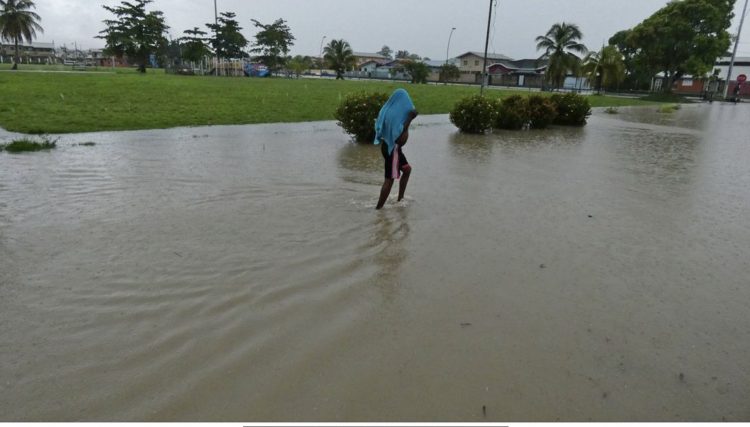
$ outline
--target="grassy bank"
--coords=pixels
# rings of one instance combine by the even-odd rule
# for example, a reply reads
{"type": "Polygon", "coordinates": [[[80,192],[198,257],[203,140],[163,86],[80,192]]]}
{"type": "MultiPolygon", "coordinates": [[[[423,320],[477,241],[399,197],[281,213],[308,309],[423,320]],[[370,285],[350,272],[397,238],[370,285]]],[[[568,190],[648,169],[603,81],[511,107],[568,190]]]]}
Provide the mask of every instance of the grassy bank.
{"type": "MultiPolygon", "coordinates": [[[[103,73],[26,73],[0,72],[0,126],[10,131],[26,133],[64,133],[109,130],[151,129],[184,126],[267,123],[333,120],[333,114],[341,99],[349,93],[361,90],[390,92],[399,87],[404,87],[409,91],[422,114],[446,114],[461,97],[478,93],[478,87],[398,84],[390,82],[357,81],[227,78],[177,76],[151,72],[145,75],[130,73],[107,74],[103,73]]],[[[633,99],[593,96],[591,100],[592,106],[648,105],[653,103],[633,99]]],[[[524,92],[492,89],[486,92],[493,97],[501,97],[524,92]]]]}

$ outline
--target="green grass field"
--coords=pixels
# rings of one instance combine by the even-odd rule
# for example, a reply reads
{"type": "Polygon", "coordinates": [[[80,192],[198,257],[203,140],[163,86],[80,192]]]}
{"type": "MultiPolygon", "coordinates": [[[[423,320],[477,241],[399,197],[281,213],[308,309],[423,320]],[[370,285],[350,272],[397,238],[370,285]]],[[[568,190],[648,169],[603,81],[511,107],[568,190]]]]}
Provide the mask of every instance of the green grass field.
{"type": "MultiPolygon", "coordinates": [[[[446,114],[461,97],[478,93],[479,87],[431,85],[414,85],[401,83],[366,81],[343,81],[308,79],[281,79],[221,78],[166,75],[162,72],[151,70],[144,76],[129,70],[122,70],[118,73],[81,73],[37,72],[39,68],[26,72],[0,72],[0,126],[10,131],[25,133],[63,133],[114,130],[154,129],[184,126],[293,122],[332,120],[334,112],[341,99],[353,91],[380,91],[388,93],[401,86],[409,91],[421,114],[446,114]]],[[[653,102],[594,95],[591,99],[592,106],[657,105],[653,102]]],[[[487,96],[501,97],[524,92],[490,89],[487,96]]]]}

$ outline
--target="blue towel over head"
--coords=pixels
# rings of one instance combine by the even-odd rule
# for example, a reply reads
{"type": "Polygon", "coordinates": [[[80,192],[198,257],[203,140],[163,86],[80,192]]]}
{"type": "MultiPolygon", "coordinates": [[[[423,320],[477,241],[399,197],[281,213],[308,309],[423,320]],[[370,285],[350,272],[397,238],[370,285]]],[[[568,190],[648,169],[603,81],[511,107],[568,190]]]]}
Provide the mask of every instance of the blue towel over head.
{"type": "Polygon", "coordinates": [[[407,91],[403,89],[397,89],[391,96],[387,102],[381,109],[375,126],[376,134],[374,144],[386,143],[388,149],[388,153],[391,154],[396,145],[396,141],[401,135],[404,129],[404,125],[409,117],[410,113],[415,111],[416,109],[407,91]]]}

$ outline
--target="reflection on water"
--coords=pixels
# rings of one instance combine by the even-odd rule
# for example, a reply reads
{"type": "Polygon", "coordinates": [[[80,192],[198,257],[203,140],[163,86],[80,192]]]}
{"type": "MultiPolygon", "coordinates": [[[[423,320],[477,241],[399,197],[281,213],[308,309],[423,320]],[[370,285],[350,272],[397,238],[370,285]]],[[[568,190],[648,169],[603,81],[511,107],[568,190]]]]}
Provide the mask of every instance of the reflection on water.
{"type": "MultiPolygon", "coordinates": [[[[691,106],[682,107],[679,111],[675,111],[658,106],[652,106],[650,107],[619,107],[616,116],[616,120],[621,120],[634,123],[641,123],[700,130],[705,128],[709,119],[709,114],[706,114],[706,108],[695,108],[691,106]]],[[[707,104],[700,107],[706,107],[711,108],[707,104]]]]}
{"type": "Polygon", "coordinates": [[[393,300],[398,293],[398,288],[402,285],[400,273],[402,265],[408,261],[409,254],[406,243],[410,232],[410,226],[408,220],[408,208],[400,207],[389,211],[380,211],[375,220],[375,229],[371,239],[371,244],[380,250],[374,257],[374,261],[379,269],[377,276],[376,286],[380,287],[386,300],[393,300]]]}
{"type": "Polygon", "coordinates": [[[0,154],[0,419],[7,421],[390,421],[588,421],[709,421],[750,419],[750,366],[743,355],[750,353],[749,222],[750,178],[745,124],[749,106],[714,103],[658,115],[651,109],[623,109],[615,116],[597,110],[586,128],[462,135],[442,116],[418,117],[406,153],[414,169],[405,201],[374,211],[383,177],[379,147],[351,143],[334,123],[219,127],[62,136],[57,151],[22,155],[0,154]],[[74,144],[94,140],[93,148],[74,144]]]}
{"type": "Polygon", "coordinates": [[[338,154],[338,164],[341,169],[343,179],[349,182],[363,184],[376,184],[379,180],[382,185],[383,165],[383,159],[380,151],[380,147],[373,144],[350,143],[342,146],[338,154]]]}

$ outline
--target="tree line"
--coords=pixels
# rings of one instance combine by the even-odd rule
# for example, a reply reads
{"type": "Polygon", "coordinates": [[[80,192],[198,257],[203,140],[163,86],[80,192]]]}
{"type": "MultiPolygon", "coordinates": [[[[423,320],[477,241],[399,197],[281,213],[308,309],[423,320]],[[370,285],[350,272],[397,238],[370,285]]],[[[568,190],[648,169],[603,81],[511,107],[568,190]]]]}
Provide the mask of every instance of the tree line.
{"type": "Polygon", "coordinates": [[[616,32],[599,51],[589,51],[580,41],[584,36],[576,24],[560,23],[553,25],[547,33],[536,38],[537,50],[544,51],[540,58],[549,61],[544,80],[555,89],[561,87],[567,75],[585,76],[599,90],[606,88],[616,88],[638,90],[649,89],[653,77],[659,73],[663,73],[665,80],[663,91],[670,92],[675,81],[685,75],[691,75],[697,78],[709,75],[715,78],[717,70],[713,70],[717,58],[725,55],[731,43],[731,36],[728,31],[732,21],[735,0],[681,0],[672,1],[633,28],[616,32]]]}
{"type": "MultiPolygon", "coordinates": [[[[685,75],[702,76],[710,74],[717,58],[726,53],[732,41],[729,30],[736,0],[674,0],[634,27],[615,33],[599,51],[591,51],[580,42],[584,35],[577,25],[566,22],[554,24],[547,33],[536,38],[536,46],[548,64],[545,74],[545,82],[553,88],[561,88],[567,75],[585,76],[599,89],[608,88],[647,89],[654,75],[662,73],[667,81],[663,89],[670,91],[674,81],[685,75]]],[[[102,6],[114,16],[104,21],[105,27],[97,37],[105,40],[107,53],[120,57],[126,56],[135,62],[141,72],[145,72],[151,54],[161,58],[178,56],[185,61],[200,62],[204,57],[213,55],[223,58],[245,58],[251,55],[274,72],[286,67],[298,74],[307,69],[324,66],[335,71],[337,78],[343,78],[345,71],[351,69],[356,61],[351,46],[343,39],[333,40],[324,48],[323,64],[310,57],[287,56],[296,39],[284,19],[265,24],[253,19],[252,24],[259,30],[252,44],[241,34],[242,29],[233,12],[222,12],[215,23],[205,23],[206,31],[197,26],[184,31],[182,37],[170,41],[167,37],[168,31],[163,12],[156,10],[148,11],[147,6],[155,0],[123,0],[119,6],[102,6]]],[[[14,70],[19,62],[19,43],[25,40],[30,43],[42,29],[34,0],[0,0],[0,39],[15,44],[14,70]]],[[[429,60],[404,50],[394,53],[400,64],[396,69],[406,71],[416,83],[425,82],[430,69],[420,60],[429,60]]],[[[460,74],[454,64],[445,64],[441,70],[441,81],[457,80],[460,74]]],[[[379,53],[390,60],[395,55],[390,47],[384,45],[379,53]]]]}

